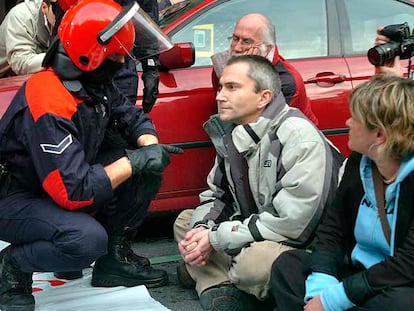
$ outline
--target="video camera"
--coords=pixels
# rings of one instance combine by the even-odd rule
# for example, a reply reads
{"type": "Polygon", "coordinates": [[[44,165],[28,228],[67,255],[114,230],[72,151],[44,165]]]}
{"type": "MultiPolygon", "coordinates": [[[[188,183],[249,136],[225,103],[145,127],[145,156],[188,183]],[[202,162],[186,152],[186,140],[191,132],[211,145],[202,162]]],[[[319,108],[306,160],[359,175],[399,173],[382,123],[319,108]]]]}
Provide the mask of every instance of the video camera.
{"type": "Polygon", "coordinates": [[[368,59],[372,65],[377,66],[381,66],[385,63],[393,60],[396,56],[400,56],[400,59],[408,59],[414,56],[414,35],[410,35],[410,29],[407,22],[400,24],[389,25],[383,28],[381,34],[391,39],[389,42],[373,47],[369,49],[367,55],[368,59]]]}

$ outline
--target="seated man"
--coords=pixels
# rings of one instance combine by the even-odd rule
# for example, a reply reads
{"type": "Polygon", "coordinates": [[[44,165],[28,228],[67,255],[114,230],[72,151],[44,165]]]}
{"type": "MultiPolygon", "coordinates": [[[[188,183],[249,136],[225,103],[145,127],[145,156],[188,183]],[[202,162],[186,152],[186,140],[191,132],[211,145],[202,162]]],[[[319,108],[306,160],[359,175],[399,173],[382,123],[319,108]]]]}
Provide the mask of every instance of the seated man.
{"type": "Polygon", "coordinates": [[[287,61],[279,54],[276,42],[275,27],[268,18],[261,14],[255,13],[248,14],[240,18],[237,22],[230,40],[230,50],[212,55],[213,68],[212,77],[213,87],[217,92],[218,86],[218,79],[228,58],[232,56],[250,54],[260,55],[267,58],[276,68],[279,74],[282,86],[282,91],[288,105],[300,109],[316,126],[318,122],[316,117],[312,111],[310,102],[307,96],[303,80],[299,72],[287,61]]]}
{"type": "Polygon", "coordinates": [[[220,78],[220,91],[217,95],[218,115],[212,116],[204,126],[217,150],[216,162],[208,177],[209,189],[201,194],[201,205],[194,210],[184,210],[174,222],[174,232],[186,269],[179,269],[179,279],[186,272],[195,281],[203,310],[255,310],[256,298],[263,300],[268,298],[270,270],[272,263],[282,252],[295,248],[305,248],[311,243],[324,206],[336,189],[339,169],[343,160],[342,155],[328,143],[319,130],[298,110],[288,106],[281,91],[281,84],[277,71],[270,61],[263,57],[255,55],[246,55],[230,58],[220,78]]]}
{"type": "Polygon", "coordinates": [[[56,5],[56,0],[25,0],[11,9],[4,19],[0,26],[0,77],[12,75],[23,75],[37,72],[42,69],[42,62],[49,45],[49,40],[52,29],[55,22],[55,16],[52,8],[56,5]]]}

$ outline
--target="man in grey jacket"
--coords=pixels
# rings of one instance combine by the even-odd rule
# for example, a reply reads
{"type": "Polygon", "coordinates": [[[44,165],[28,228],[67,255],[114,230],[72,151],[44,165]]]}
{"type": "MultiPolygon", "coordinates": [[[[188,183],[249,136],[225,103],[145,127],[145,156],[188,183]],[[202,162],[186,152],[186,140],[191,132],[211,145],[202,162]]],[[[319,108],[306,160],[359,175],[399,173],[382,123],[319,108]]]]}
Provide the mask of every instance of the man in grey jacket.
{"type": "Polygon", "coordinates": [[[288,106],[282,93],[279,75],[273,65],[264,57],[253,55],[232,57],[227,63],[220,78],[220,90],[217,96],[218,115],[212,116],[204,126],[217,151],[215,163],[207,179],[209,189],[200,194],[201,205],[194,210],[184,210],[174,222],[174,233],[187,270],[179,269],[180,275],[187,272],[194,281],[203,310],[256,310],[258,301],[268,298],[270,270],[272,263],[282,252],[295,248],[307,248],[312,240],[324,206],[334,193],[338,183],[338,172],[343,160],[342,155],[327,141],[319,130],[298,110],[288,106]]]}
{"type": "Polygon", "coordinates": [[[50,35],[55,21],[55,16],[52,8],[56,3],[57,0],[25,0],[12,8],[6,16],[0,26],[0,77],[12,75],[23,75],[37,72],[42,69],[42,62],[49,44],[50,35]]]}

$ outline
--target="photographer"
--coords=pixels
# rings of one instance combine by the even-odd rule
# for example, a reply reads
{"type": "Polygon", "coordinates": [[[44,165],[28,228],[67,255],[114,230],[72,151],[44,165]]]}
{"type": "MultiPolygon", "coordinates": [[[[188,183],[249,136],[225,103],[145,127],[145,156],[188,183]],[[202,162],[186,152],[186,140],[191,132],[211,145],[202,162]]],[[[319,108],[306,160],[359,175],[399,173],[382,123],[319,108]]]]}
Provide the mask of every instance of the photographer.
{"type": "Polygon", "coordinates": [[[408,64],[408,76],[411,77],[411,59],[414,55],[414,36],[410,34],[410,29],[407,23],[384,26],[377,29],[377,36],[375,40],[375,46],[368,51],[368,59],[375,67],[375,74],[388,74],[403,77],[404,73],[400,60],[409,59],[408,64]]]}
{"type": "MultiPolygon", "coordinates": [[[[403,77],[403,70],[401,66],[400,57],[396,56],[392,61],[384,63],[384,65],[382,66],[375,66],[375,74],[389,74],[403,77]]],[[[377,30],[377,36],[375,40],[375,44],[376,46],[390,42],[390,38],[389,38],[381,33],[384,27],[379,27],[377,30]]]]}

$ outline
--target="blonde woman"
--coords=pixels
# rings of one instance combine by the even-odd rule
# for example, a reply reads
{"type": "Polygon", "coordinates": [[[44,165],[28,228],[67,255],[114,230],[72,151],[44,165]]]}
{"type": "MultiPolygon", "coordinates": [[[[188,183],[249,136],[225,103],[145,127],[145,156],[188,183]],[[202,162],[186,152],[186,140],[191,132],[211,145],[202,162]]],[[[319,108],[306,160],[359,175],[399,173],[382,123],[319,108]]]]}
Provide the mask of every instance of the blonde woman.
{"type": "Polygon", "coordinates": [[[414,119],[414,81],[395,76],[381,75],[355,88],[350,97],[351,117],[346,123],[350,130],[348,145],[354,152],[348,160],[342,180],[333,203],[325,209],[325,214],[317,231],[317,240],[313,254],[302,251],[294,251],[283,254],[273,263],[271,284],[277,311],[286,310],[326,311],[339,310],[411,310],[414,303],[414,119]]]}

